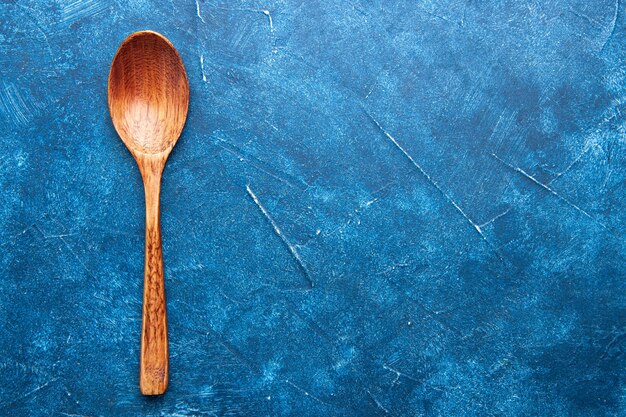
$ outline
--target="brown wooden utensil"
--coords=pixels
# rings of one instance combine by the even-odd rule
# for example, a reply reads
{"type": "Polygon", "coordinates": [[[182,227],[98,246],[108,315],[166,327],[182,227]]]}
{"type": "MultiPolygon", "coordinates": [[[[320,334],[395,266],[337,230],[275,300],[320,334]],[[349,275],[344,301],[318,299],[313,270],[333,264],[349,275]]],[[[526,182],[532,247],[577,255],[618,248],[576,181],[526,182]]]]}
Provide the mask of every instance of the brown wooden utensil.
{"type": "Polygon", "coordinates": [[[117,132],[137,162],[143,179],[146,205],[146,236],[143,311],[140,368],[140,388],[143,395],[159,395],[165,392],[168,382],[168,347],[165,297],[160,225],[160,187],[162,173],[167,159],[182,131],[187,117],[189,98],[189,85],[183,62],[173,45],[163,35],[150,31],[139,31],[128,36],[120,46],[112,62],[108,80],[108,101],[111,118],[117,132]]]}

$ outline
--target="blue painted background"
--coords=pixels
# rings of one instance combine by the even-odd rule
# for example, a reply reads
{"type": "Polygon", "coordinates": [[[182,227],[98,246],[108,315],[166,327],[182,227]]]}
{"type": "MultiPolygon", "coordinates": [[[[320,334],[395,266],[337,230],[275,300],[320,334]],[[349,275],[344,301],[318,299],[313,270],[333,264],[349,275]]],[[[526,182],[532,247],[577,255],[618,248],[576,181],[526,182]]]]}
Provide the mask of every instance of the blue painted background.
{"type": "Polygon", "coordinates": [[[0,414],[13,416],[212,415],[268,416],[473,415],[626,415],[626,209],[626,71],[625,2],[620,0],[494,1],[456,0],[422,1],[102,1],[1,1],[0,11],[0,414]],[[142,184],[136,165],[111,126],[106,99],[107,74],[116,49],[127,35],[142,28],[160,31],[178,47],[190,77],[191,99],[187,125],[166,167],[162,192],[162,218],[171,360],[170,388],[163,398],[142,398],[137,387],[143,277],[144,207],[142,184]]]}

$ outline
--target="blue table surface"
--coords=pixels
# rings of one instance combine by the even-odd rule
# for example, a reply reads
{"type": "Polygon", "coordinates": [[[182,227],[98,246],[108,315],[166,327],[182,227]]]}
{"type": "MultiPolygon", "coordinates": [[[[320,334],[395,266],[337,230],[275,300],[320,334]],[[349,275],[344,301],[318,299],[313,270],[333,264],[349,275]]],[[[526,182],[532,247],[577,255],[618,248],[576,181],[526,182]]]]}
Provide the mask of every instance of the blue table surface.
{"type": "Polygon", "coordinates": [[[15,416],[236,416],[297,416],[626,415],[626,122],[626,2],[618,0],[498,1],[447,0],[401,1],[83,1],[3,0],[0,11],[0,415],[15,416]],[[161,204],[170,347],[170,386],[164,397],[142,397],[137,389],[143,283],[144,201],[142,183],[136,164],[114,131],[107,108],[107,75],[115,50],[129,33],[143,28],[164,33],[179,50],[189,75],[191,98],[187,125],[165,168],[161,204]]]}

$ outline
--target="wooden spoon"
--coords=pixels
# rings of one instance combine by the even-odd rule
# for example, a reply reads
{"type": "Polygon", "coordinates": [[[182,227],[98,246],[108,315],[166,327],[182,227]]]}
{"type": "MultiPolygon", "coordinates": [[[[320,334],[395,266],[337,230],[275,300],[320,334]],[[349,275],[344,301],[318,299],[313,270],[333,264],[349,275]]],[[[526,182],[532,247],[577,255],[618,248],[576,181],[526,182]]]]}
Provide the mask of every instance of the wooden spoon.
{"type": "Polygon", "coordinates": [[[118,134],[136,160],[143,178],[146,207],[146,233],[144,289],[140,368],[140,388],[143,395],[159,395],[165,392],[168,382],[168,351],[166,311],[160,225],[160,187],[162,173],[167,159],[182,131],[187,117],[189,97],[189,85],[184,65],[174,46],[163,35],[150,31],[141,31],[132,34],[121,44],[112,62],[108,80],[108,101],[111,118],[118,134]]]}

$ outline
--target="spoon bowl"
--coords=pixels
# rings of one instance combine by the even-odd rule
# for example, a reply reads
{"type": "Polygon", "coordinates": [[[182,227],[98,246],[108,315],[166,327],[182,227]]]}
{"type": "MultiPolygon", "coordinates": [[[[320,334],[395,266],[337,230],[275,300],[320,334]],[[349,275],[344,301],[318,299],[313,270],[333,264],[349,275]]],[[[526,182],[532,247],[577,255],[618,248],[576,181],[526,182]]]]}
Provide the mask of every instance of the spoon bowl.
{"type": "Polygon", "coordinates": [[[189,84],[183,63],[175,48],[163,35],[150,31],[132,33],[120,46],[112,62],[108,82],[108,97],[109,109],[113,124],[120,137],[136,160],[143,179],[146,205],[146,234],[143,309],[140,368],[140,390],[145,395],[159,395],[165,392],[168,382],[168,348],[166,310],[160,224],[160,189],[162,173],[169,155],[182,131],[187,117],[189,98],[189,84]]]}
{"type": "Polygon", "coordinates": [[[108,89],[109,107],[114,126],[119,135],[131,152],[154,154],[165,152],[172,149],[181,134],[187,116],[189,97],[189,84],[183,63],[175,48],[164,36],[152,31],[141,31],[130,35],[122,44],[116,54],[110,71],[108,89]]]}

